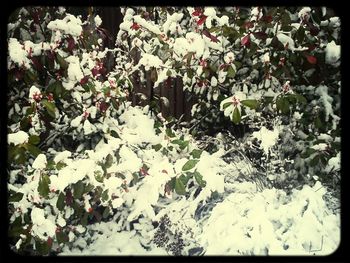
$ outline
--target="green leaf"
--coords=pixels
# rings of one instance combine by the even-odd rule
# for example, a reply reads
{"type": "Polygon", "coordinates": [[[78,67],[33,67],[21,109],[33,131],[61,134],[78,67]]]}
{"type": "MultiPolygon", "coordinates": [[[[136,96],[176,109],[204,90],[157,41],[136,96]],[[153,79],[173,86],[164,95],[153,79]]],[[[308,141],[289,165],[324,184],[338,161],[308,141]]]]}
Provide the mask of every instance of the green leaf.
{"type": "Polygon", "coordinates": [[[29,135],[29,140],[27,141],[31,144],[36,145],[40,142],[40,137],[36,135],[31,135],[30,137],[29,135]]]}
{"type": "Polygon", "coordinates": [[[223,104],[223,109],[225,109],[231,105],[232,105],[232,102],[228,102],[223,104]]]}
{"type": "Polygon", "coordinates": [[[82,197],[84,189],[84,183],[80,180],[75,184],[73,186],[73,195],[75,199],[80,199],[82,197]]]}
{"type": "Polygon", "coordinates": [[[48,113],[51,117],[56,118],[56,114],[55,111],[56,107],[55,104],[46,100],[42,100],[41,102],[42,102],[48,113]]]}
{"type": "Polygon", "coordinates": [[[56,204],[57,209],[61,211],[63,211],[63,210],[65,206],[65,194],[61,192],[58,197],[56,204]]]}
{"type": "Polygon", "coordinates": [[[325,126],[324,125],[319,116],[317,116],[314,121],[314,124],[317,129],[321,129],[325,126]]]}
{"type": "Polygon", "coordinates": [[[297,40],[298,44],[300,44],[304,41],[305,35],[305,30],[303,26],[299,26],[299,27],[295,34],[295,39],[297,40]]]}
{"type": "Polygon", "coordinates": [[[162,147],[162,145],[160,144],[155,144],[157,145],[153,145],[152,147],[155,151],[159,151],[162,147]]]}
{"type": "Polygon", "coordinates": [[[166,131],[166,135],[171,138],[175,137],[175,133],[171,130],[173,129],[167,128],[166,131]]]}
{"type": "Polygon", "coordinates": [[[192,176],[189,172],[187,175],[182,174],[182,175],[179,176],[179,178],[182,182],[185,187],[192,176]]]}
{"type": "Polygon", "coordinates": [[[176,139],[170,142],[173,144],[182,145],[184,141],[179,139],[176,139]]]}
{"type": "Polygon", "coordinates": [[[175,189],[175,185],[176,179],[174,176],[168,183],[170,190],[174,190],[175,189]]]}
{"type": "Polygon", "coordinates": [[[96,181],[102,183],[104,178],[103,177],[102,172],[98,170],[94,172],[94,174],[96,181]]]}
{"type": "Polygon", "coordinates": [[[317,155],[310,161],[310,166],[313,167],[317,165],[319,163],[320,157],[321,156],[317,155]]]}
{"type": "Polygon", "coordinates": [[[24,194],[19,192],[14,192],[16,193],[11,194],[9,198],[8,197],[8,202],[18,202],[22,200],[24,194]]]}
{"type": "Polygon", "coordinates": [[[89,215],[86,211],[81,219],[81,224],[84,226],[86,226],[88,222],[88,217],[89,215]]]}
{"type": "Polygon", "coordinates": [[[35,239],[35,248],[36,248],[35,250],[41,255],[45,255],[49,254],[50,248],[47,242],[48,241],[42,241],[38,239],[35,239]]]}
{"type": "Polygon", "coordinates": [[[110,208],[108,207],[106,207],[103,212],[102,217],[104,219],[105,219],[109,216],[110,212],[110,208]]]}
{"type": "Polygon", "coordinates": [[[195,179],[199,186],[204,187],[206,186],[206,181],[202,179],[204,178],[202,176],[199,172],[195,171],[194,174],[195,179]]]}
{"type": "Polygon", "coordinates": [[[296,99],[301,103],[304,104],[308,103],[307,102],[307,101],[305,97],[299,94],[295,94],[296,99]]]}
{"type": "Polygon", "coordinates": [[[68,64],[63,57],[61,57],[57,52],[56,54],[56,59],[58,63],[62,69],[66,69],[68,68],[68,64]]]}
{"type": "Polygon", "coordinates": [[[109,196],[108,195],[108,189],[107,189],[105,190],[104,190],[101,196],[102,200],[103,202],[104,200],[104,202],[108,200],[109,196]]]}
{"type": "Polygon", "coordinates": [[[203,151],[198,149],[195,149],[189,154],[192,155],[193,158],[198,159],[199,159],[203,151]]]}
{"type": "Polygon", "coordinates": [[[110,135],[111,133],[111,136],[116,138],[120,138],[119,134],[114,130],[111,130],[110,135]]]}
{"type": "Polygon", "coordinates": [[[35,157],[37,157],[40,153],[41,155],[41,150],[37,147],[31,144],[25,144],[24,147],[35,157]]]}
{"type": "Polygon", "coordinates": [[[112,166],[113,162],[113,156],[110,154],[108,154],[106,158],[105,167],[108,168],[112,166]]]}
{"type": "Polygon", "coordinates": [[[46,168],[49,170],[55,170],[55,162],[52,160],[48,160],[47,163],[46,168]]]}
{"type": "Polygon", "coordinates": [[[67,166],[67,164],[66,164],[62,161],[61,161],[56,164],[56,168],[57,170],[61,170],[63,168],[67,166]]]}
{"type": "Polygon", "coordinates": [[[175,183],[175,190],[177,194],[182,195],[186,194],[186,190],[184,185],[182,181],[178,178],[176,178],[175,183]]]}
{"type": "Polygon", "coordinates": [[[276,100],[276,105],[277,109],[281,111],[284,114],[288,114],[290,109],[288,108],[290,108],[290,104],[289,104],[288,100],[282,97],[281,97],[276,100]]]}
{"type": "Polygon", "coordinates": [[[94,185],[90,184],[87,184],[84,189],[84,193],[87,193],[94,189],[94,185]]]}
{"type": "Polygon", "coordinates": [[[200,160],[191,160],[187,161],[184,165],[183,164],[182,171],[187,171],[193,169],[195,166],[199,161],[200,160]]]}
{"type": "Polygon", "coordinates": [[[53,93],[56,99],[57,98],[62,97],[62,94],[64,90],[64,88],[61,81],[56,81],[52,83],[47,87],[47,93],[53,93]]]}
{"type": "Polygon", "coordinates": [[[241,103],[246,106],[252,109],[257,109],[257,108],[259,104],[257,100],[242,100],[241,103]]]}
{"type": "Polygon", "coordinates": [[[182,150],[186,148],[189,144],[189,141],[184,141],[180,139],[176,139],[170,142],[173,144],[176,144],[180,146],[180,150],[181,148],[182,150]]]}
{"type": "Polygon", "coordinates": [[[57,241],[59,244],[68,242],[69,240],[69,238],[67,234],[62,231],[58,232],[56,232],[56,235],[57,241]]]}
{"type": "Polygon", "coordinates": [[[45,174],[40,177],[38,187],[37,189],[40,195],[46,198],[47,198],[50,190],[49,189],[50,179],[48,175],[46,174],[45,174]]]}
{"type": "Polygon", "coordinates": [[[233,112],[232,119],[232,120],[234,124],[238,124],[240,122],[241,118],[240,112],[239,111],[237,107],[236,106],[233,112]]]}
{"type": "Polygon", "coordinates": [[[228,67],[227,73],[227,77],[230,78],[234,78],[236,74],[236,70],[232,67],[232,65],[228,67]]]}

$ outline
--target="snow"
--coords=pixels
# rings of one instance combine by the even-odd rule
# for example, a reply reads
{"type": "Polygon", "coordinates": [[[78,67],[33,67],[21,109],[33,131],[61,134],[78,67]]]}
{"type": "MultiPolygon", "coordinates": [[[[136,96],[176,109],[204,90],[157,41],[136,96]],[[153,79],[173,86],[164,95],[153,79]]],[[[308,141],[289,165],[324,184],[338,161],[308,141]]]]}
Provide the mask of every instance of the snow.
{"type": "Polygon", "coordinates": [[[206,247],[206,255],[288,255],[310,255],[314,253],[324,255],[332,253],[337,247],[340,241],[340,215],[328,215],[326,206],[322,197],[324,193],[319,191],[320,185],[318,181],[313,188],[306,186],[300,191],[294,190],[292,196],[286,196],[282,190],[272,189],[267,189],[262,192],[254,193],[232,193],[221,203],[215,206],[199,238],[202,246],[206,247]],[[322,238],[324,242],[322,250],[320,247],[322,238]]]}
{"type": "Polygon", "coordinates": [[[20,65],[24,64],[26,68],[29,68],[31,64],[30,60],[27,58],[27,54],[28,55],[26,51],[23,47],[24,46],[20,44],[17,39],[13,38],[10,38],[8,42],[9,58],[10,56],[11,61],[15,63],[19,66],[22,66],[20,65]]]}
{"type": "Polygon", "coordinates": [[[224,111],[224,115],[230,117],[232,121],[232,116],[235,108],[237,108],[240,112],[241,110],[241,105],[240,101],[245,100],[246,98],[246,94],[240,91],[238,91],[231,97],[229,97],[223,100],[220,104],[220,110],[223,111],[224,111]],[[224,105],[227,103],[231,103],[231,104],[224,109],[224,105]],[[234,104],[236,103],[237,105],[234,104]]]}
{"type": "Polygon", "coordinates": [[[340,45],[336,45],[334,41],[330,41],[332,42],[328,43],[325,49],[325,60],[327,64],[329,64],[333,65],[340,59],[341,51],[340,45]]]}
{"type": "MultiPolygon", "coordinates": [[[[163,33],[159,30],[158,26],[155,25],[150,22],[147,21],[139,15],[135,15],[137,16],[133,16],[134,20],[134,22],[138,23],[138,24],[147,29],[151,32],[157,35],[163,33]]],[[[130,29],[131,28],[127,29],[130,30],[130,29]]]]}
{"type": "Polygon", "coordinates": [[[270,56],[268,52],[264,54],[262,58],[262,61],[265,63],[269,63],[270,61],[270,56]]]}
{"type": "Polygon", "coordinates": [[[316,145],[314,145],[310,148],[317,150],[318,151],[325,151],[327,148],[328,147],[326,143],[320,143],[316,145]]]}
{"type": "Polygon", "coordinates": [[[70,123],[72,127],[78,127],[81,123],[83,117],[81,115],[76,117],[70,122],[72,123],[70,123]]]}
{"type": "MultiPolygon", "coordinates": [[[[79,58],[75,56],[70,56],[65,60],[69,63],[68,70],[68,77],[69,81],[74,82],[78,82],[85,77],[81,69],[80,64],[79,58]]],[[[64,87],[67,89],[68,86],[64,87]]],[[[68,89],[70,89],[69,87],[68,89]]]]}
{"type": "Polygon", "coordinates": [[[159,57],[155,56],[150,54],[144,53],[141,58],[137,66],[135,67],[137,68],[141,65],[145,66],[145,70],[150,70],[151,67],[158,68],[160,68],[163,64],[159,57]]]}
{"type": "Polygon", "coordinates": [[[229,52],[225,55],[224,59],[225,63],[230,64],[234,61],[235,57],[234,53],[233,52],[229,52]]]}
{"type": "Polygon", "coordinates": [[[309,7],[304,7],[299,11],[298,16],[301,20],[304,20],[308,21],[310,16],[311,10],[311,8],[309,7]]]}
{"type": "Polygon", "coordinates": [[[43,154],[39,154],[34,161],[32,165],[33,168],[36,169],[42,169],[46,168],[47,162],[46,156],[43,154]]]}
{"type": "Polygon", "coordinates": [[[26,132],[22,131],[19,131],[15,133],[9,133],[7,137],[8,140],[8,144],[14,144],[15,146],[21,144],[27,143],[29,138],[29,136],[26,132]]]}
{"type": "Polygon", "coordinates": [[[87,118],[84,122],[83,126],[84,134],[87,135],[93,133],[96,129],[93,124],[92,125],[88,119],[87,118]]]}
{"type": "MultiPolygon", "coordinates": [[[[166,156],[145,145],[163,143],[165,136],[164,128],[160,127],[162,132],[156,136],[154,128],[154,120],[146,109],[130,106],[129,102],[117,120],[106,122],[107,127],[118,132],[120,139],[105,135],[107,141],[102,140],[93,150],[86,150],[83,158],[75,158],[70,151],[54,152],[54,163],[65,162],[67,166],[50,175],[50,190],[64,192],[67,187],[81,180],[108,191],[109,201],[101,202],[101,206],[118,209],[117,215],[124,219],[92,224],[85,227],[77,225],[75,234],[68,234],[72,245],[63,245],[62,252],[58,255],[166,255],[164,248],[157,248],[152,241],[155,230],[150,222],[159,220],[161,216],[167,214],[174,223],[187,226],[194,232],[193,238],[188,234],[183,234],[186,240],[203,248],[205,255],[290,255],[330,254],[339,244],[339,214],[333,214],[328,211],[323,197],[328,190],[317,181],[313,187],[305,186],[300,190],[294,190],[290,196],[285,191],[272,188],[258,192],[255,182],[239,182],[235,179],[240,175],[250,178],[254,172],[244,160],[227,163],[221,158],[226,152],[223,148],[213,154],[203,151],[196,166],[192,169],[200,173],[207,184],[197,196],[186,198],[175,193],[164,195],[165,184],[172,178],[182,175],[182,168],[188,159],[175,151],[166,156]],[[95,172],[104,173],[98,163],[103,162],[108,154],[113,155],[112,166],[106,170],[110,175],[104,178],[102,183],[95,180],[95,172]],[[127,193],[123,188],[124,183],[128,184],[132,179],[132,173],[138,173],[144,164],[148,166],[147,173],[140,182],[128,188],[127,193]],[[213,206],[213,210],[200,217],[195,212],[203,205],[213,206]],[[214,192],[225,197],[215,204],[209,199],[214,192]],[[134,221],[134,230],[121,227],[134,221]],[[118,171],[125,175],[125,180],[118,177],[118,171]],[[324,247],[318,251],[321,239],[324,247]],[[144,150],[134,150],[142,146],[144,150]],[[118,150],[118,163],[115,157],[118,150]]],[[[28,197],[17,206],[24,210],[32,208],[31,217],[33,224],[33,235],[44,240],[55,235],[56,226],[65,226],[74,212],[69,206],[65,211],[54,216],[42,209],[36,208],[30,201],[31,195],[38,204],[44,202],[36,192],[41,171],[37,170],[20,190],[28,197]]],[[[266,153],[277,142],[280,128],[276,127],[272,132],[263,127],[252,135],[262,141],[261,145],[266,153]]],[[[46,163],[46,155],[40,154],[34,162],[33,168],[42,169],[46,163]]],[[[84,193],[82,203],[86,211],[93,207],[93,200],[90,195],[84,193]]],[[[340,154],[329,160],[328,168],[339,169],[340,154]]],[[[56,203],[57,198],[47,202],[56,203]]],[[[237,97],[244,99],[238,92],[237,97]]],[[[190,140],[187,134],[184,140],[190,140]]]]}
{"type": "Polygon", "coordinates": [[[69,14],[67,14],[67,16],[63,19],[57,19],[48,23],[47,27],[48,29],[56,31],[56,30],[60,30],[61,31],[65,34],[69,34],[73,36],[79,36],[82,32],[82,22],[79,18],[69,14]]]}
{"type": "Polygon", "coordinates": [[[35,207],[34,207],[31,212],[31,220],[33,224],[32,228],[31,229],[32,234],[37,236],[41,239],[46,241],[48,237],[52,237],[55,236],[56,226],[51,220],[45,218],[44,211],[45,210],[35,207]]]}
{"type": "Polygon", "coordinates": [[[170,31],[171,34],[174,34],[176,31],[176,27],[178,26],[179,28],[178,22],[182,19],[184,14],[182,13],[176,13],[176,12],[171,15],[170,16],[167,12],[167,20],[163,25],[163,32],[166,34],[170,31]]]}
{"type": "Polygon", "coordinates": [[[257,140],[261,140],[261,146],[266,154],[268,155],[269,151],[270,148],[274,146],[277,142],[279,135],[279,131],[275,126],[275,129],[271,131],[272,130],[268,130],[266,127],[262,127],[259,131],[256,131],[252,133],[252,135],[253,137],[259,139],[257,140]]]}
{"type": "MultiPolygon", "coordinates": [[[[143,248],[140,242],[140,238],[135,231],[115,231],[115,222],[110,222],[106,223],[101,223],[96,226],[94,226],[104,234],[93,236],[93,242],[89,245],[84,245],[80,247],[84,250],[77,248],[71,250],[65,246],[63,252],[59,254],[63,256],[78,255],[112,255],[110,256],[119,255],[131,256],[138,255],[167,255],[166,251],[162,249],[154,247],[150,252],[143,248]]],[[[75,241],[75,245],[79,242],[83,243],[81,237],[79,240],[75,241]]]]}
{"type": "Polygon", "coordinates": [[[34,98],[39,96],[40,97],[42,96],[41,93],[40,89],[39,89],[35,86],[34,85],[30,88],[29,93],[29,100],[32,102],[36,101],[35,100],[34,98]]]}
{"type": "Polygon", "coordinates": [[[72,153],[69,151],[65,150],[65,151],[59,153],[55,156],[54,161],[57,165],[58,162],[64,161],[70,157],[71,157],[72,153]]]}
{"type": "Polygon", "coordinates": [[[328,163],[325,169],[327,173],[328,172],[335,171],[339,171],[341,167],[340,164],[340,162],[341,158],[340,153],[336,153],[338,154],[336,156],[329,159],[328,162],[328,163]]]}
{"type": "Polygon", "coordinates": [[[329,120],[329,116],[333,116],[331,117],[336,120],[339,118],[334,114],[332,103],[333,101],[333,97],[329,96],[328,91],[328,87],[324,85],[320,85],[320,86],[316,88],[315,93],[320,96],[320,102],[323,104],[325,112],[325,121],[327,121],[329,120]]]}
{"type": "Polygon", "coordinates": [[[102,24],[102,20],[99,15],[96,15],[94,19],[94,21],[97,27],[98,27],[102,24]]]}

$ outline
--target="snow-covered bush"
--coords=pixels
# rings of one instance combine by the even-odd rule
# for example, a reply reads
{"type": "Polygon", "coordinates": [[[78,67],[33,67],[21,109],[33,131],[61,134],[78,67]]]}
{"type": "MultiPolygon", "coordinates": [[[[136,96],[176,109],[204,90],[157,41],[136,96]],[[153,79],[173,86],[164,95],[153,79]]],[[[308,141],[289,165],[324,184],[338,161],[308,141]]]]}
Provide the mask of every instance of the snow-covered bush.
{"type": "Polygon", "coordinates": [[[295,8],[273,7],[147,7],[123,8],[124,19],[117,37],[117,45],[130,54],[127,60],[130,64],[130,73],[137,73],[142,81],[146,81],[143,72],[151,72],[154,87],[172,78],[180,76],[189,97],[194,97],[196,101],[192,109],[192,133],[201,136],[205,133],[214,134],[224,128],[231,130],[235,137],[251,137],[252,133],[266,127],[271,127],[277,122],[282,122],[288,135],[280,140],[284,147],[282,158],[289,158],[295,161],[293,178],[299,174],[320,175],[326,182],[331,179],[330,172],[339,174],[338,155],[340,151],[340,67],[340,21],[333,11],[325,7],[316,8],[302,7],[295,8]],[[140,59],[136,59],[135,54],[139,54],[140,59]]]}
{"type": "MultiPolygon", "coordinates": [[[[307,8],[289,10],[282,8],[125,8],[115,49],[104,49],[105,31],[100,27],[102,19],[91,14],[85,19],[71,14],[63,8],[28,7],[13,12],[8,25],[8,164],[9,214],[11,245],[19,253],[42,254],[80,254],[80,250],[91,246],[91,252],[101,253],[94,245],[104,247],[110,236],[99,239],[99,232],[116,231],[116,237],[132,242],[117,242],[116,253],[126,254],[161,253],[189,255],[224,253],[232,254],[310,253],[308,242],[314,246],[319,236],[324,237],[327,251],[334,249],[338,241],[336,234],[339,229],[338,214],[326,217],[328,210],[323,199],[324,192],[315,195],[319,182],[312,188],[306,186],[287,197],[282,190],[266,189],[270,181],[279,182],[291,174],[317,174],[320,169],[316,164],[322,161],[328,174],[339,170],[339,71],[339,20],[332,17],[327,9],[312,10],[307,8]],[[185,91],[198,99],[192,110],[191,128],[174,129],[174,125],[157,113],[154,101],[145,107],[132,107],[127,97],[132,91],[131,75],[139,74],[141,82],[146,80],[144,71],[150,71],[154,87],[176,76],[183,77],[185,91]],[[250,210],[246,224],[241,220],[238,226],[251,232],[252,241],[243,248],[234,239],[224,245],[218,242],[215,230],[220,229],[221,220],[232,219],[227,208],[230,202],[239,208],[239,200],[247,205],[240,210],[243,218],[246,210],[250,210]],[[234,129],[244,124],[251,129],[243,134],[246,141],[230,141],[221,133],[206,142],[216,145],[211,149],[200,144],[192,135],[208,127],[209,122],[211,127],[234,129]],[[305,220],[315,226],[310,232],[313,238],[296,240],[284,231],[294,221],[293,231],[299,233],[305,220]],[[263,199],[269,199],[275,206],[264,204],[265,209],[274,212],[262,224],[251,224],[263,199]],[[114,54],[117,63],[113,71],[107,72],[104,65],[108,51],[114,54]],[[282,202],[283,209],[296,209],[302,213],[281,217],[275,210],[282,202]],[[254,240],[262,238],[258,226],[270,235],[277,234],[270,240],[257,246],[254,240]],[[266,160],[265,175],[256,162],[257,156],[246,158],[248,153],[259,154],[266,160]],[[325,76],[321,85],[312,75],[331,70],[332,76],[325,76]],[[247,185],[255,199],[238,192],[247,185]],[[290,165],[293,158],[297,169],[270,170],[290,165]],[[303,77],[298,76],[301,64],[308,68],[303,77]],[[317,16],[330,21],[315,21],[317,16]],[[306,203],[299,202],[307,196],[306,203]],[[307,168],[309,162],[315,168],[307,168]],[[299,26],[291,22],[299,21],[299,26]]],[[[226,227],[230,236],[241,230],[231,222],[233,227],[226,227]]],[[[310,177],[309,184],[314,184],[318,177],[310,177]]]]}

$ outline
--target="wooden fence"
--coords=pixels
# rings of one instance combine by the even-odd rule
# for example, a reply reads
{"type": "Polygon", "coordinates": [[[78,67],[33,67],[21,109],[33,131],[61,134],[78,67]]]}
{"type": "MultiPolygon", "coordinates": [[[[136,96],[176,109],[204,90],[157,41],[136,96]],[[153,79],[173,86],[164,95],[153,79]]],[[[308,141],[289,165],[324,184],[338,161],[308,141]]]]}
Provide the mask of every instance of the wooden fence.
{"type": "MultiPolygon", "coordinates": [[[[154,88],[154,83],[152,80],[150,72],[145,72],[146,83],[141,83],[138,76],[136,74],[131,78],[134,86],[134,89],[131,95],[132,105],[140,105],[144,106],[149,104],[152,97],[156,96],[160,97],[164,97],[169,100],[169,105],[167,106],[163,103],[159,102],[159,106],[164,117],[172,116],[178,118],[183,115],[183,120],[190,120],[191,109],[194,102],[190,97],[188,93],[183,91],[182,77],[170,78],[156,88],[154,88]],[[139,94],[143,94],[145,98],[143,101],[139,94]]],[[[115,39],[119,29],[119,26],[123,19],[119,7],[100,7],[97,12],[101,17],[103,22],[102,27],[106,29],[110,34],[111,38],[109,40],[107,45],[111,48],[115,45],[115,39]]],[[[134,60],[137,64],[139,57],[134,60]]]]}

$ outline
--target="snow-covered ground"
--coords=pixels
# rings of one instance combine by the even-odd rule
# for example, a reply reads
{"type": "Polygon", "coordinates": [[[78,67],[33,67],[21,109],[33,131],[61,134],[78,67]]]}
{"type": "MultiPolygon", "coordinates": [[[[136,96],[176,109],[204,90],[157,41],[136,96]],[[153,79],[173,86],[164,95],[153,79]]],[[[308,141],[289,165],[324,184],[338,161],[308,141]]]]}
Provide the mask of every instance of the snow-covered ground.
{"type": "MultiPolygon", "coordinates": [[[[170,233],[181,232],[184,243],[182,254],[191,254],[191,249],[198,248],[205,255],[328,255],[336,250],[340,241],[340,213],[333,214],[326,204],[325,197],[327,190],[319,181],[315,180],[313,187],[306,185],[299,190],[293,190],[291,194],[275,188],[258,191],[255,183],[249,180],[241,182],[235,179],[241,174],[248,174],[251,169],[245,169],[248,164],[243,160],[233,163],[227,163],[220,158],[226,151],[219,151],[213,154],[203,152],[196,167],[208,184],[195,196],[193,192],[188,196],[175,195],[166,197],[159,195],[150,197],[150,191],[157,193],[155,181],[161,175],[157,171],[166,164],[177,171],[185,161],[179,160],[172,163],[171,158],[166,161],[149,149],[145,149],[143,153],[123,162],[125,169],[133,169],[131,163],[138,163],[137,158],[148,159],[149,166],[148,174],[143,183],[137,190],[131,188],[122,198],[128,199],[127,194],[134,195],[133,208],[118,211],[109,222],[102,222],[87,226],[83,235],[77,238],[72,237],[72,244],[64,246],[60,255],[169,255],[164,247],[157,247],[154,241],[157,230],[151,223],[159,222],[165,214],[171,221],[170,232],[162,231],[161,234],[174,240],[170,233]],[[132,228],[122,218],[128,218],[129,223],[134,219],[132,228]],[[212,198],[214,191],[220,198],[212,198]]],[[[151,120],[141,109],[131,107],[119,118],[125,123],[119,126],[121,139],[132,144],[141,144],[146,141],[158,143],[160,135],[155,134],[151,120]]],[[[270,134],[274,138],[262,146],[266,152],[276,141],[276,134],[270,134]]],[[[265,129],[253,135],[262,139],[268,138],[263,135],[265,129]]]]}
{"type": "MultiPolygon", "coordinates": [[[[267,189],[261,192],[256,192],[254,183],[236,183],[234,192],[227,196],[224,201],[217,204],[213,209],[208,219],[203,222],[194,220],[194,218],[180,219],[193,230],[197,230],[194,237],[204,249],[206,255],[328,255],[336,250],[340,241],[340,215],[331,213],[327,208],[325,202],[322,198],[326,190],[318,181],[313,187],[306,186],[301,190],[295,190],[291,196],[287,196],[283,190],[267,189]]],[[[87,226],[87,233],[91,233],[77,239],[73,244],[73,248],[64,247],[61,255],[167,255],[166,251],[150,242],[147,249],[141,245],[143,239],[137,230],[127,231],[118,231],[118,224],[114,220],[87,226]]],[[[184,206],[182,201],[174,203],[172,207],[178,206],[177,212],[184,206]]],[[[168,214],[171,219],[172,214],[168,214]]]]}

